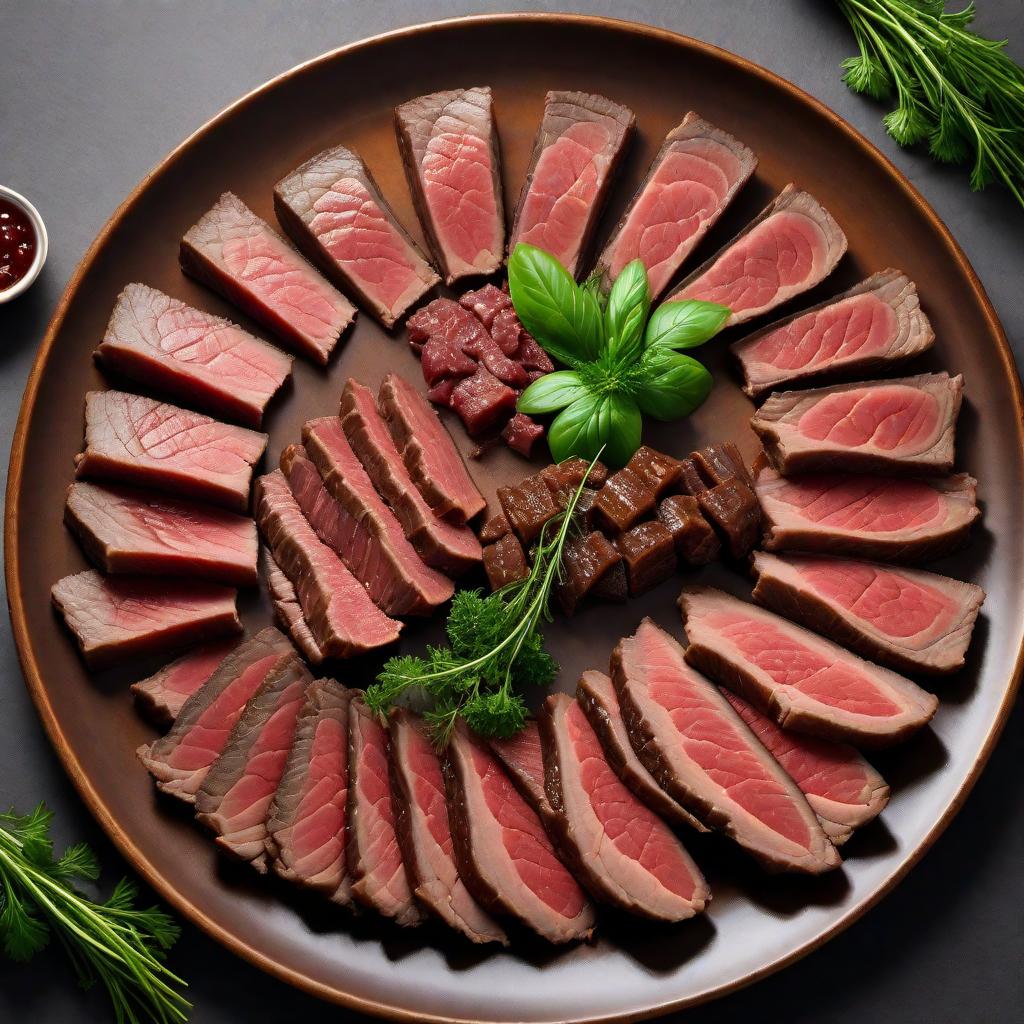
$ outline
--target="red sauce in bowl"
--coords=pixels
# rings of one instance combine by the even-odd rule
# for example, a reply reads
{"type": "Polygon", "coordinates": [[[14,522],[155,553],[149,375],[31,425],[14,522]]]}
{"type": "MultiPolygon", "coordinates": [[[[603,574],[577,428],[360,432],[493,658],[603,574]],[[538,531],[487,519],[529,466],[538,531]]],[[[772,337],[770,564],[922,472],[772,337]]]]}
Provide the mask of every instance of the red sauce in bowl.
{"type": "Polygon", "coordinates": [[[31,267],[36,255],[37,239],[34,227],[27,213],[19,206],[0,196],[0,292],[10,288],[24,277],[31,267]]]}

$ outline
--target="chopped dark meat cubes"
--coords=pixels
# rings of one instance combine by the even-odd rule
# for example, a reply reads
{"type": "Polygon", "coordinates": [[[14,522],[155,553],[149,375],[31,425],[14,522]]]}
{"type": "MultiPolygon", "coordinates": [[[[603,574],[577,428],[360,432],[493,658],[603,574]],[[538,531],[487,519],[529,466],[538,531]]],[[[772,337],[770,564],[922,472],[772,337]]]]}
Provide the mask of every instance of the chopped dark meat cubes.
{"type": "Polygon", "coordinates": [[[644,445],[635,452],[627,464],[627,468],[640,477],[653,492],[658,500],[678,487],[681,475],[681,468],[678,460],[644,445]]]}
{"type": "Polygon", "coordinates": [[[529,566],[523,544],[512,534],[507,534],[496,542],[485,547],[483,553],[483,564],[492,591],[496,591],[511,583],[517,582],[525,578],[529,573],[529,566]]]}
{"type": "Polygon", "coordinates": [[[573,541],[565,547],[563,555],[563,578],[557,587],[557,595],[565,613],[571,616],[594,587],[611,570],[622,561],[622,556],[614,544],[599,531],[595,531],[573,541]]]}
{"type": "Polygon", "coordinates": [[[481,365],[473,375],[462,380],[451,391],[450,405],[462,420],[471,436],[478,437],[507,420],[514,412],[517,399],[517,392],[503,383],[481,365]]]}
{"type": "Polygon", "coordinates": [[[542,480],[536,476],[531,476],[516,486],[499,488],[497,492],[498,499],[512,529],[523,543],[527,545],[532,544],[539,536],[544,525],[557,514],[559,510],[550,491],[542,480]]]}
{"type": "Polygon", "coordinates": [[[713,444],[692,453],[691,457],[699,472],[710,485],[723,483],[734,477],[748,484],[751,482],[750,474],[736,445],[732,441],[718,444],[713,444]]]}
{"type": "Polygon", "coordinates": [[[644,480],[630,468],[625,468],[611,475],[598,493],[592,509],[592,515],[595,523],[613,533],[620,533],[630,528],[653,511],[655,503],[655,494],[644,480]]]}
{"type": "Polygon", "coordinates": [[[679,481],[682,491],[687,494],[695,496],[706,490],[707,486],[692,458],[680,460],[680,476],[679,481]]]}
{"type": "Polygon", "coordinates": [[[751,488],[740,480],[734,478],[702,492],[697,496],[703,512],[721,531],[728,543],[730,552],[736,558],[742,558],[749,554],[760,538],[761,513],[759,503],[751,488]]]}
{"type": "Polygon", "coordinates": [[[671,577],[676,570],[677,562],[672,534],[661,522],[654,520],[641,523],[616,538],[616,546],[621,554],[625,565],[630,596],[639,596],[671,577]]]}
{"type": "Polygon", "coordinates": [[[698,500],[691,495],[673,495],[664,499],[660,504],[657,511],[658,518],[671,534],[679,561],[686,565],[695,566],[707,564],[718,557],[721,547],[716,534],[701,512],[698,500]]]}
{"type": "Polygon", "coordinates": [[[479,532],[479,538],[482,543],[489,544],[500,539],[511,531],[511,527],[507,518],[503,512],[498,512],[485,520],[479,532]]]}
{"type": "Polygon", "coordinates": [[[588,475],[588,461],[577,456],[545,467],[539,474],[553,493],[559,498],[559,503],[563,505],[585,479],[589,488],[601,488],[607,480],[607,469],[601,462],[595,462],[588,475]]]}
{"type": "Polygon", "coordinates": [[[599,600],[614,603],[624,603],[629,595],[628,579],[624,562],[620,561],[610,568],[591,590],[591,596],[599,600]]]}
{"type": "Polygon", "coordinates": [[[506,424],[502,431],[501,436],[508,446],[525,457],[530,458],[535,443],[544,435],[544,427],[527,415],[522,413],[516,413],[506,424]]]}

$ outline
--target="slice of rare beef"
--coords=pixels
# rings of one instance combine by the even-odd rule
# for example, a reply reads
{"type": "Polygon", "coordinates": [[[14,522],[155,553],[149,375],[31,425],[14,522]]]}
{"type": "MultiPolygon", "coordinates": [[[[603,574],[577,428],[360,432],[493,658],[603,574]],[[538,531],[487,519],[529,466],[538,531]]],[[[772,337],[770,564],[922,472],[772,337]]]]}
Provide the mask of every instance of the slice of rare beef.
{"type": "Polygon", "coordinates": [[[324,654],[303,614],[295,588],[273,557],[269,549],[263,545],[260,554],[260,572],[272,604],[275,620],[291,639],[294,645],[311,665],[320,665],[324,659],[324,654]]]}
{"type": "Polygon", "coordinates": [[[964,378],[943,372],[882,381],[835,385],[824,388],[773,393],[750,420],[753,430],[758,434],[777,470],[787,475],[815,471],[877,472],[895,475],[917,476],[949,472],[953,467],[956,423],[961,403],[964,378]]]}
{"type": "Polygon", "coordinates": [[[341,335],[357,313],[351,303],[314,269],[265,222],[229,191],[184,235],[179,248],[182,269],[229,299],[294,349],[325,366],[341,335]]]}
{"type": "Polygon", "coordinates": [[[757,551],[752,564],[758,580],[752,595],[756,601],[872,660],[907,673],[947,674],[962,667],[985,592],[978,586],[934,573],[836,557],[794,554],[783,557],[757,551]]]}
{"type": "Polygon", "coordinates": [[[620,641],[611,658],[611,673],[634,751],[659,784],[707,827],[724,831],[770,869],[817,874],[834,868],[841,862],[801,791],[737,715],[718,689],[686,663],[681,646],[650,619],[644,619],[635,634],[620,641]]]}
{"type": "Polygon", "coordinates": [[[547,830],[552,823],[553,809],[546,792],[544,758],[538,719],[527,719],[520,731],[508,738],[490,738],[486,741],[492,753],[498,758],[516,787],[541,819],[547,830]]]}
{"type": "Polygon", "coordinates": [[[836,644],[755,605],[710,587],[685,587],[679,599],[689,643],[685,654],[688,662],[753,703],[784,728],[863,746],[885,746],[910,736],[929,721],[937,708],[937,699],[906,678],[863,660],[836,644]]]}
{"type": "Polygon", "coordinates": [[[536,137],[527,174],[516,209],[509,245],[510,253],[519,242],[533,245],[553,255],[574,276],[581,270],[604,203],[635,128],[635,116],[630,110],[599,95],[577,92],[553,91],[546,94],[543,119],[536,137]]]}
{"type": "Polygon", "coordinates": [[[692,251],[732,201],[739,189],[750,179],[758,160],[748,147],[691,111],[665,138],[640,187],[606,245],[596,267],[608,288],[628,263],[639,258],[646,268],[652,297],[657,299],[692,251]]]}
{"type": "Polygon", "coordinates": [[[410,187],[420,220],[436,261],[448,285],[464,277],[494,273],[503,263],[505,226],[498,137],[494,121],[492,97],[489,86],[439,92],[419,97],[397,106],[395,113],[397,135],[410,187]]]}
{"type": "Polygon", "coordinates": [[[831,273],[847,248],[846,236],[832,217],[815,198],[790,184],[734,239],[686,278],[668,301],[699,300],[719,303],[732,309],[726,325],[738,324],[769,311],[815,286],[831,273]]]}
{"type": "Polygon", "coordinates": [[[890,268],[873,275],[838,296],[776,322],[734,343],[730,348],[743,370],[746,394],[755,398],[777,386],[811,378],[826,377],[836,379],[871,375],[930,349],[935,334],[919,303],[916,286],[902,272],[890,268]]]}
{"type": "Polygon", "coordinates": [[[506,946],[508,941],[502,928],[472,897],[458,873],[447,809],[441,761],[422,719],[404,709],[397,709],[390,715],[389,730],[392,799],[394,803],[395,827],[403,860],[415,895],[419,902],[447,924],[475,943],[497,942],[506,946]]]}

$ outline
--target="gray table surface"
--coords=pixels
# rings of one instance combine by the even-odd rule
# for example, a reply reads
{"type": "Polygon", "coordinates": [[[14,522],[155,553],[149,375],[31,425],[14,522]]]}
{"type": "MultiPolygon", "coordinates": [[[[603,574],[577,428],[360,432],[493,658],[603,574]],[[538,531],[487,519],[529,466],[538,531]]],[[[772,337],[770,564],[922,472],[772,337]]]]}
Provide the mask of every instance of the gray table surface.
{"type": "MultiPolygon", "coordinates": [[[[26,296],[0,310],[0,440],[6,448],[12,435],[26,377],[50,314],[82,253],[122,199],[165,153],[222,107],[272,76],[325,50],[381,31],[458,14],[499,11],[503,5],[483,2],[308,0],[168,0],[132,3],[127,0],[0,0],[0,182],[30,195],[48,223],[51,249],[44,276],[26,296]]],[[[984,775],[953,825],[898,889],[850,930],[800,963],[747,990],[675,1018],[698,1024],[746,1019],[833,1024],[870,1022],[960,1024],[1020,1021],[1024,1004],[1024,788],[1021,784],[1023,716],[1018,707],[984,775]]],[[[620,3],[520,3],[519,10],[575,10],[656,24],[717,44],[780,73],[826,103],[885,151],[933,204],[968,254],[994,303],[1019,360],[1024,356],[1024,294],[1021,264],[1024,213],[1000,190],[972,196],[961,171],[936,167],[921,155],[902,152],[884,135],[879,108],[850,94],[839,80],[839,62],[853,50],[847,28],[827,0],[657,0],[620,3]]],[[[26,809],[43,798],[57,813],[57,840],[87,839],[100,852],[108,885],[126,868],[75,795],[43,733],[22,681],[7,620],[0,627],[0,802],[26,809]]],[[[189,926],[172,956],[172,967],[190,981],[196,1023],[354,1021],[358,1018],[292,990],[242,962],[189,926]]],[[[77,990],[58,951],[20,967],[0,960],[0,1021],[64,1024],[112,1020],[102,996],[77,990]]],[[[979,30],[992,37],[1014,37],[1013,53],[1024,59],[1024,1],[980,0],[979,30]]]]}

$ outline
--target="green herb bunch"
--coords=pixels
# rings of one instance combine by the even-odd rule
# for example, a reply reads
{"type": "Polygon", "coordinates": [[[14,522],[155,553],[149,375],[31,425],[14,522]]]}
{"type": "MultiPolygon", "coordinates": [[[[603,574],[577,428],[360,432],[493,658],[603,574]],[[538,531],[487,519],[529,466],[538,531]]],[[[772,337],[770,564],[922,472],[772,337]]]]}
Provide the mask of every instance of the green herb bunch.
{"type": "Polygon", "coordinates": [[[509,259],[508,274],[511,297],[519,319],[549,355],[569,369],[555,371],[536,380],[521,394],[517,408],[526,414],[558,414],[548,429],[548,442],[555,462],[574,455],[592,460],[603,447],[605,461],[614,467],[623,466],[641,443],[643,415],[665,421],[690,415],[706,398],[712,387],[712,377],[702,364],[678,351],[702,344],[720,330],[731,312],[727,307],[701,301],[665,302],[651,314],[652,299],[646,270],[639,259],[625,267],[605,298],[596,276],[580,286],[556,258],[542,250],[520,242],[509,259]]]}
{"type": "Polygon", "coordinates": [[[6,955],[16,961],[26,961],[46,947],[52,934],[62,944],[84,988],[101,982],[111,999],[117,1024],[138,1024],[142,1019],[162,1024],[186,1021],[190,1005],[176,987],[185,984],[165,966],[164,955],[178,937],[178,928],[167,914],[157,908],[137,909],[134,905],[136,889],[123,879],[104,904],[92,901],[75,887],[77,883],[96,880],[100,871],[94,855],[84,843],[69,847],[60,858],[54,860],[50,829],[52,814],[41,804],[30,815],[19,816],[11,812],[0,814],[0,942],[6,955]]]}
{"type": "Polygon", "coordinates": [[[995,180],[1001,181],[1024,207],[1024,70],[1005,53],[1006,41],[989,40],[968,30],[976,11],[973,3],[958,12],[946,12],[943,0],[836,0],[850,24],[859,47],[860,55],[844,60],[844,80],[853,91],[897,104],[883,120],[889,134],[904,147],[926,142],[934,159],[949,163],[972,163],[970,186],[977,191],[995,180]]]}

